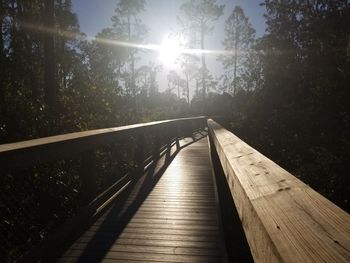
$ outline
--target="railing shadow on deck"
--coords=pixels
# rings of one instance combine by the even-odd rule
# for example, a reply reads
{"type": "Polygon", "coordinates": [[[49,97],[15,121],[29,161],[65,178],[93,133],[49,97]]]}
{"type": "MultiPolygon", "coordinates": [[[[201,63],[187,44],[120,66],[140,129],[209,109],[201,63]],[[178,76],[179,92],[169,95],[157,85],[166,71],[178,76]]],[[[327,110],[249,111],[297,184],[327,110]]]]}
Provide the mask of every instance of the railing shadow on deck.
{"type": "Polygon", "coordinates": [[[124,192],[117,202],[111,207],[97,231],[85,247],[83,252],[78,258],[77,262],[100,262],[113,245],[144,201],[159,181],[166,170],[177,155],[181,150],[207,136],[207,132],[203,130],[191,134],[191,141],[180,145],[177,141],[170,145],[160,154],[158,159],[154,160],[145,170],[138,180],[133,181],[124,192]],[[106,237],[106,232],[110,231],[113,228],[113,233],[109,233],[106,237]],[[95,250],[97,246],[99,250],[95,250]],[[130,203],[129,206],[125,204],[130,203]]]}
{"type": "MultiPolygon", "coordinates": [[[[159,150],[171,145],[179,146],[178,139],[191,134],[205,127],[205,117],[194,117],[153,122],[66,134],[7,144],[0,145],[1,189],[7,191],[0,194],[0,235],[5,241],[0,247],[0,261],[36,262],[40,260],[45,263],[60,253],[61,245],[71,241],[72,232],[82,232],[86,225],[91,224],[125,188],[125,184],[137,178],[137,171],[146,165],[149,172],[152,169],[152,160],[159,158],[159,150]],[[68,182],[61,187],[61,178],[62,172],[68,182]],[[56,192],[52,185],[59,185],[61,192],[56,192]],[[57,206],[61,214],[54,218],[57,214],[57,206]],[[107,169],[113,176],[106,175],[107,169]],[[45,196],[52,198],[54,202],[45,196]]],[[[165,155],[170,160],[170,152],[165,151],[165,155]]]]}

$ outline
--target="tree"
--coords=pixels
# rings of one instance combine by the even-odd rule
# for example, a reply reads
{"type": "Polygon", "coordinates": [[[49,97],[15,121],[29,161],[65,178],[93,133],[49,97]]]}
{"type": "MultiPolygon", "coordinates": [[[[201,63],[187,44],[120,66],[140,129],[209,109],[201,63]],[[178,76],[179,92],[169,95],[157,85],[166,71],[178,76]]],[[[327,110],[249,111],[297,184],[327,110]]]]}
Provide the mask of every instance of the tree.
{"type": "Polygon", "coordinates": [[[1,72],[0,77],[1,84],[0,99],[1,119],[0,137],[9,140],[15,140],[19,138],[50,135],[58,132],[63,126],[61,122],[65,120],[62,114],[62,90],[68,87],[68,81],[73,81],[72,69],[77,57],[77,48],[79,29],[76,17],[71,11],[71,0],[57,0],[53,1],[45,0],[22,1],[16,0],[2,0],[0,9],[1,23],[1,36],[3,48],[0,53],[1,72]],[[22,121],[13,121],[17,119],[22,121]]]}
{"type": "Polygon", "coordinates": [[[68,83],[72,72],[73,64],[76,60],[76,52],[79,47],[78,46],[82,40],[82,36],[79,29],[78,20],[76,14],[72,13],[72,0],[56,0],[55,12],[57,31],[57,35],[55,36],[56,44],[57,75],[57,79],[59,86],[63,89],[68,87],[68,83]]]}
{"type": "Polygon", "coordinates": [[[240,100],[245,97],[245,105],[240,114],[232,123],[234,129],[245,134],[251,144],[260,149],[274,160],[295,173],[303,180],[341,206],[348,210],[349,182],[348,175],[350,152],[349,144],[350,130],[349,124],[350,108],[350,94],[348,86],[350,79],[350,63],[348,50],[350,30],[349,26],[350,18],[350,1],[332,1],[322,0],[314,1],[290,0],[286,1],[266,0],[264,4],[266,11],[265,15],[267,27],[266,33],[257,43],[256,48],[263,75],[259,82],[260,87],[252,94],[240,96],[240,100]]]}
{"type": "Polygon", "coordinates": [[[147,29],[146,27],[137,16],[144,10],[145,0],[120,0],[117,5],[115,12],[115,14],[112,18],[113,25],[112,26],[113,33],[115,34],[113,39],[121,41],[125,41],[131,45],[124,48],[127,57],[124,62],[125,66],[123,74],[125,79],[125,91],[135,97],[137,93],[136,83],[135,66],[136,54],[139,50],[131,46],[134,44],[139,43],[143,40],[147,33],[147,29]]]}
{"type": "Polygon", "coordinates": [[[56,109],[57,105],[57,96],[58,90],[56,62],[55,45],[54,34],[56,30],[55,27],[55,4],[54,0],[44,0],[44,19],[43,24],[45,24],[51,32],[47,32],[43,37],[44,47],[44,59],[45,69],[44,73],[45,79],[45,99],[49,109],[50,114],[53,119],[56,117],[53,113],[56,109]]]}
{"type": "Polygon", "coordinates": [[[181,93],[180,90],[183,90],[186,86],[186,81],[183,79],[181,77],[175,70],[170,70],[167,77],[168,79],[168,91],[170,92],[174,90],[174,88],[177,92],[177,96],[180,100],[181,97],[181,93]]]}
{"type": "Polygon", "coordinates": [[[141,90],[141,94],[143,94],[146,96],[153,96],[157,94],[158,92],[158,84],[156,80],[157,73],[161,72],[162,70],[162,66],[160,65],[156,65],[153,63],[149,63],[149,65],[144,65],[138,68],[137,73],[137,78],[136,80],[141,90]]]}
{"type": "Polygon", "coordinates": [[[238,77],[241,73],[241,71],[244,66],[244,62],[247,61],[248,53],[250,53],[250,49],[254,41],[254,37],[255,31],[252,27],[242,8],[236,5],[235,7],[225,23],[225,38],[222,44],[225,48],[226,54],[219,57],[222,62],[224,67],[227,71],[226,75],[230,75],[233,70],[233,77],[232,94],[235,95],[237,91],[238,77]]]}
{"type": "MultiPolygon", "coordinates": [[[[8,5],[7,1],[0,0],[0,5],[0,66],[1,64],[0,71],[0,86],[3,88],[0,88],[0,101],[3,101],[3,96],[4,90],[3,86],[5,83],[6,70],[7,69],[3,66],[7,64],[6,58],[6,54],[5,45],[7,32],[6,27],[5,17],[8,16],[8,5]]],[[[1,105],[0,108],[1,110],[1,105]]]]}
{"type": "Polygon", "coordinates": [[[195,55],[189,54],[183,54],[180,58],[180,66],[182,70],[182,72],[185,76],[185,94],[187,99],[187,103],[190,104],[190,83],[196,76],[198,72],[198,70],[197,63],[198,59],[195,55]]]}
{"type": "Polygon", "coordinates": [[[81,48],[87,59],[90,68],[89,73],[89,77],[93,85],[101,89],[105,89],[114,90],[119,94],[126,93],[125,89],[122,89],[121,84],[123,76],[122,68],[127,55],[122,47],[109,44],[106,40],[115,38],[115,34],[112,28],[105,28],[100,32],[96,35],[96,39],[90,42],[86,42],[81,48]]]}
{"type": "MultiPolygon", "coordinates": [[[[206,50],[205,49],[205,38],[213,29],[211,23],[219,18],[223,13],[224,5],[218,5],[215,0],[188,0],[182,4],[180,8],[181,12],[180,16],[178,19],[183,31],[187,33],[193,44],[197,46],[197,38],[199,34],[199,46],[202,51],[206,50]]],[[[202,81],[201,79],[203,99],[206,95],[206,87],[207,69],[205,59],[205,54],[206,53],[202,52],[201,57],[201,65],[202,63],[201,71],[202,81]]]]}
{"type": "Polygon", "coordinates": [[[263,74],[262,55],[260,50],[258,49],[259,45],[256,45],[251,47],[251,49],[247,52],[246,57],[242,63],[242,71],[241,73],[242,85],[243,90],[249,92],[262,88],[264,84],[263,74]]]}

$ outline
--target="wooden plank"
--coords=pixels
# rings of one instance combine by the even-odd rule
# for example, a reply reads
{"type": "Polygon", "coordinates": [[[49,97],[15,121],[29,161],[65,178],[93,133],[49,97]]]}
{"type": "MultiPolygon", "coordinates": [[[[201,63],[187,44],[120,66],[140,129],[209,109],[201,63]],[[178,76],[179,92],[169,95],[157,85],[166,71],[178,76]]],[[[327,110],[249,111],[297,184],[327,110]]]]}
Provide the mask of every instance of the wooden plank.
{"type": "MultiPolygon", "coordinates": [[[[138,260],[141,262],[179,262],[208,263],[212,263],[221,262],[221,258],[216,256],[188,255],[169,254],[151,253],[141,253],[119,252],[109,251],[105,256],[102,262],[104,262],[104,259],[115,260],[138,260]]],[[[92,254],[89,258],[93,263],[100,259],[100,257],[95,257],[92,254]]],[[[76,251],[76,256],[80,256],[79,251],[76,251]]],[[[75,262],[74,260],[70,262],[75,262]]],[[[62,258],[62,262],[64,262],[62,258]]]]}
{"type": "MultiPolygon", "coordinates": [[[[209,225],[206,223],[202,224],[199,222],[196,224],[183,224],[185,225],[178,224],[174,224],[170,223],[166,224],[167,223],[155,225],[154,224],[146,223],[130,222],[127,227],[140,228],[147,228],[164,229],[168,229],[173,230],[171,229],[183,230],[187,230],[206,231],[204,232],[213,230],[214,231],[218,231],[218,227],[217,225],[213,226],[209,225]]],[[[98,230],[100,226],[98,225],[94,225],[89,229],[94,229],[98,230]]]]}
{"type": "MultiPolygon", "coordinates": [[[[142,231],[133,231],[135,232],[124,231],[120,234],[118,238],[133,238],[140,239],[163,240],[180,241],[184,241],[211,242],[215,242],[220,238],[216,235],[190,235],[187,233],[181,235],[177,234],[177,235],[165,233],[166,234],[156,233],[155,232],[149,233],[145,233],[141,230],[142,231]]],[[[102,235],[103,235],[107,238],[113,236],[113,231],[109,230],[111,231],[100,232],[97,234],[102,235]]],[[[85,233],[85,237],[94,237],[97,233],[92,231],[88,231],[85,233]]]]}
{"type": "MultiPolygon", "coordinates": [[[[116,259],[103,259],[99,262],[108,263],[140,263],[145,262],[147,261],[134,260],[116,259]]],[[[79,257],[75,256],[69,257],[68,256],[60,258],[57,262],[66,263],[70,263],[77,262],[79,257]]],[[[154,263],[164,263],[164,261],[151,261],[154,263]]]]}
{"type": "MultiPolygon", "coordinates": [[[[138,260],[142,262],[221,262],[223,258],[222,238],[217,213],[217,206],[209,156],[207,137],[188,146],[179,152],[153,187],[144,186],[142,182],[148,182],[147,178],[140,180],[140,185],[135,187],[134,192],[130,193],[130,198],[125,203],[123,207],[113,208],[93,224],[70,248],[60,260],[66,259],[72,262],[87,259],[101,261],[106,259],[131,261],[138,260]],[[202,158],[196,158],[196,165],[191,164],[191,158],[195,147],[202,158]],[[138,197],[137,193],[145,194],[144,189],[150,189],[142,202],[136,201],[138,197]]],[[[154,175],[148,175],[151,179],[154,175]]]]}
{"type": "Polygon", "coordinates": [[[215,210],[215,208],[211,206],[201,205],[193,204],[193,203],[188,205],[176,203],[171,205],[172,204],[161,202],[160,204],[156,203],[152,203],[148,202],[147,204],[143,204],[140,208],[140,211],[145,210],[164,210],[175,211],[179,210],[186,211],[186,210],[193,211],[200,211],[205,210],[205,211],[209,210],[211,211],[215,210]]]}
{"type": "MultiPolygon", "coordinates": [[[[167,239],[169,240],[149,239],[150,238],[145,239],[123,238],[119,238],[114,242],[110,246],[109,242],[115,237],[109,237],[103,236],[96,242],[94,242],[94,247],[89,249],[88,254],[92,253],[96,250],[104,250],[109,251],[113,246],[122,245],[133,245],[137,246],[141,245],[146,246],[156,246],[160,247],[163,246],[167,246],[175,248],[177,247],[198,248],[202,248],[219,249],[217,241],[199,241],[177,240],[173,240],[167,239]],[[108,247],[108,249],[105,248],[108,247]]],[[[83,243],[88,243],[92,240],[91,237],[84,236],[80,242],[74,244],[83,243]]]]}
{"type": "Polygon", "coordinates": [[[238,212],[243,225],[255,262],[350,262],[350,216],[345,212],[292,175],[213,121],[208,119],[209,132],[223,168],[238,212]]]}
{"type": "MultiPolygon", "coordinates": [[[[195,254],[206,256],[220,256],[221,251],[217,249],[201,248],[195,248],[177,247],[175,248],[171,246],[146,246],[126,245],[119,245],[111,247],[110,251],[119,252],[143,253],[149,253],[168,254],[187,255],[191,255],[195,254]]],[[[86,247],[87,243],[77,243],[72,250],[83,251],[86,247]]],[[[72,253],[64,256],[74,256],[75,251],[72,253]]]]}
{"type": "MultiPolygon", "coordinates": [[[[185,213],[189,214],[202,215],[205,216],[198,219],[201,221],[205,221],[212,220],[216,221],[216,217],[214,218],[207,218],[206,215],[211,214],[215,215],[215,213],[216,209],[214,207],[209,209],[205,209],[199,210],[194,207],[193,209],[182,209],[184,208],[176,209],[170,209],[166,207],[165,206],[163,211],[161,207],[157,209],[151,208],[147,209],[143,208],[138,209],[139,212],[137,216],[134,216],[132,220],[156,219],[162,219],[165,217],[153,217],[152,215],[156,214],[175,215],[181,214],[185,212],[185,213]],[[148,215],[141,214],[147,211],[148,215]]],[[[187,219],[185,218],[175,218],[171,217],[172,220],[185,220],[187,219]]],[[[101,218],[96,221],[100,223],[106,219],[102,218],[101,218]]],[[[190,217],[186,220],[192,220],[194,219],[190,217]]],[[[197,218],[196,221],[198,221],[197,218]]]]}
{"type": "MultiPolygon", "coordinates": [[[[168,228],[156,228],[158,227],[149,228],[133,227],[129,225],[128,226],[127,228],[123,229],[122,233],[126,232],[131,233],[154,233],[172,235],[181,235],[200,236],[204,235],[207,236],[215,236],[218,238],[220,238],[217,228],[213,229],[205,229],[205,231],[202,231],[202,229],[188,228],[190,229],[168,228]]],[[[89,232],[98,233],[102,233],[105,231],[111,232],[112,229],[106,229],[108,230],[97,228],[93,228],[91,227],[88,231],[84,232],[88,235],[89,232]]]]}
{"type": "MultiPolygon", "coordinates": [[[[139,217],[139,216],[136,218],[132,218],[132,219],[128,221],[124,221],[120,220],[117,222],[123,223],[127,223],[129,227],[130,226],[139,225],[143,224],[146,225],[156,224],[169,225],[176,225],[180,227],[183,226],[216,226],[217,224],[217,220],[212,218],[208,219],[205,218],[201,219],[190,219],[186,218],[184,219],[180,218],[175,218],[172,216],[167,217],[169,218],[149,218],[139,217]]],[[[98,222],[94,225],[98,225],[104,222],[98,222]]],[[[111,230],[113,230],[112,227],[111,230]]]]}

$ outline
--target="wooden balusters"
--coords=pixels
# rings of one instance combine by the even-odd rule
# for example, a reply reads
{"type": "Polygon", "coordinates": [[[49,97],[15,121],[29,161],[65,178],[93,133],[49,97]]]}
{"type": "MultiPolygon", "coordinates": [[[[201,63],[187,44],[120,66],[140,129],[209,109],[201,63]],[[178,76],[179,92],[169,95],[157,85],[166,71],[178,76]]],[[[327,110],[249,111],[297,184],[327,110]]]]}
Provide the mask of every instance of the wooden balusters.
{"type": "Polygon", "coordinates": [[[166,157],[168,158],[170,156],[171,152],[172,140],[171,141],[172,137],[171,135],[172,125],[166,124],[165,127],[165,131],[164,129],[165,136],[164,136],[166,140],[167,144],[166,145],[166,157]]]}
{"type": "Polygon", "coordinates": [[[137,137],[136,142],[135,156],[134,156],[137,167],[139,170],[143,170],[144,166],[144,162],[145,152],[144,148],[145,146],[145,138],[144,131],[141,131],[136,134],[137,137]]]}
{"type": "MultiPolygon", "coordinates": [[[[110,202],[117,197],[116,192],[124,188],[135,174],[141,174],[142,170],[133,170],[132,163],[139,169],[143,169],[147,162],[154,157],[159,157],[160,150],[167,144],[170,156],[171,147],[175,139],[178,150],[180,146],[178,138],[181,134],[179,129],[192,120],[205,119],[203,116],[194,118],[176,119],[144,123],[64,134],[48,137],[0,145],[0,164],[2,177],[6,179],[6,173],[13,173],[13,176],[23,184],[24,180],[28,180],[31,184],[27,195],[27,189],[14,188],[16,192],[23,192],[22,196],[29,197],[15,201],[20,205],[15,205],[20,211],[21,216],[17,220],[23,220],[28,226],[32,225],[37,233],[44,233],[51,228],[54,222],[59,224],[68,217],[72,217],[71,223],[64,226],[65,231],[59,230],[55,233],[57,229],[50,231],[49,235],[62,237],[52,239],[45,235],[45,242],[58,244],[66,241],[68,236],[104,209],[107,201],[110,202]],[[62,182],[59,176],[50,178],[54,184],[57,183],[59,189],[64,189],[64,191],[58,191],[52,185],[48,185],[48,191],[57,191],[57,198],[53,197],[54,201],[58,203],[64,198],[68,200],[67,204],[62,204],[63,209],[55,211],[58,219],[45,218],[38,224],[35,214],[37,209],[46,214],[45,208],[37,205],[45,201],[45,195],[40,196],[38,202],[33,197],[37,189],[31,185],[41,178],[29,177],[26,169],[32,170],[34,166],[67,159],[65,158],[76,158],[80,163],[80,167],[73,166],[68,168],[72,170],[74,174],[79,173],[79,182],[67,176],[68,183],[62,182]],[[28,207],[28,216],[24,215],[22,211],[28,200],[35,200],[36,202],[28,207]],[[148,134],[154,131],[154,144],[152,149],[147,149],[153,141],[147,141],[148,134]],[[109,158],[107,152],[110,146],[116,143],[118,140],[117,149],[113,149],[109,158]],[[79,213],[74,214],[77,209],[81,205],[79,213]],[[79,196],[76,195],[76,188],[79,188],[79,196]],[[103,203],[103,209],[96,211],[103,203]],[[126,146],[120,147],[119,142],[126,146]],[[136,139],[131,142],[130,138],[136,139]],[[132,155],[125,154],[126,151],[132,155]],[[118,164],[118,168],[113,166],[118,164]]],[[[12,251],[17,248],[24,253],[28,250],[33,250],[28,254],[38,257],[42,250],[40,246],[34,249],[34,245],[29,243],[27,237],[22,240],[9,241],[8,248],[4,249],[6,240],[0,246],[0,250],[12,251]]],[[[0,197],[1,201],[5,208],[13,206],[0,197]]],[[[10,200],[15,196],[8,196],[4,190],[0,193],[10,200]]],[[[15,236],[18,229],[9,229],[15,236]]],[[[3,234],[4,230],[0,232],[0,238],[3,234]]],[[[45,173],[49,174],[49,168],[45,173]]],[[[7,184],[3,183],[3,189],[7,184]]],[[[6,233],[6,237],[12,234],[6,233]]],[[[67,170],[68,175],[71,170],[67,170]]]]}
{"type": "Polygon", "coordinates": [[[97,191],[96,172],[96,163],[95,152],[94,150],[90,150],[82,153],[80,176],[81,183],[81,187],[80,191],[81,195],[81,203],[85,205],[89,203],[95,196],[97,191]]]}
{"type": "Polygon", "coordinates": [[[153,160],[155,160],[159,158],[160,152],[161,142],[162,130],[161,128],[163,127],[154,127],[152,132],[153,134],[153,147],[152,152],[153,160]]]}
{"type": "Polygon", "coordinates": [[[181,132],[181,123],[178,122],[173,124],[174,126],[174,133],[173,133],[175,137],[176,143],[176,148],[179,149],[180,149],[179,136],[180,138],[181,132]]]}

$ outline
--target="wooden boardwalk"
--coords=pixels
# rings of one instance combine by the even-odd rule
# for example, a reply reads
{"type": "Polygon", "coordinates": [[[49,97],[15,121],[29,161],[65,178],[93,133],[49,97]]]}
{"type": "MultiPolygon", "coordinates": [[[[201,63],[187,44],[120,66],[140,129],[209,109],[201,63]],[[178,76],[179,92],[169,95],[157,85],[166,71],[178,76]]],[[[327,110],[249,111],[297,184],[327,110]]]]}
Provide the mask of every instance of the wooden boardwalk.
{"type": "MultiPolygon", "coordinates": [[[[16,187],[12,187],[16,194],[9,192],[10,206],[5,199],[0,200],[5,206],[3,213],[9,220],[0,234],[5,237],[5,245],[0,246],[6,257],[11,256],[12,252],[23,246],[23,254],[17,262],[53,262],[60,254],[59,262],[224,262],[229,258],[231,262],[308,262],[350,262],[350,215],[214,121],[203,116],[146,123],[66,134],[20,142],[0,145],[0,164],[3,173],[11,175],[45,163],[78,156],[81,161],[79,174],[81,207],[79,213],[56,231],[52,231],[39,246],[26,247],[29,239],[38,240],[37,234],[32,231],[19,231],[37,222],[21,212],[39,208],[35,195],[30,199],[36,203],[30,206],[27,199],[20,203],[15,199],[23,193],[28,194],[28,186],[18,196],[16,187]],[[125,138],[133,138],[137,140],[125,140],[131,151],[124,151],[130,161],[139,164],[149,163],[143,170],[135,169],[121,178],[98,197],[93,195],[98,176],[94,178],[95,159],[100,147],[108,146],[125,138]],[[193,137],[174,142],[177,136],[192,133],[193,137]],[[166,143],[166,138],[171,140],[172,146],[159,148],[160,144],[166,143]],[[151,157],[142,162],[143,157],[153,151],[154,162],[151,157]],[[210,156],[206,130],[210,136],[210,156]],[[8,216],[9,211],[15,215],[15,220],[8,216]],[[197,129],[203,127],[205,120],[207,124],[203,131],[197,129]],[[219,218],[223,218],[223,232],[219,218]],[[8,222],[16,223],[11,229],[8,222]],[[217,191],[214,177],[218,179],[217,191]],[[226,250],[222,231],[225,235],[226,250]],[[217,201],[218,192],[221,202],[217,201]],[[212,175],[213,168],[217,176],[212,175]]],[[[38,229],[38,233],[49,228],[44,222],[38,229]]],[[[26,178],[19,176],[14,179],[14,186],[19,185],[20,178],[26,178]]],[[[31,185],[25,180],[25,185],[31,185]]]]}
{"type": "Polygon", "coordinates": [[[59,260],[61,262],[196,262],[223,262],[225,258],[225,252],[223,236],[221,231],[215,182],[212,171],[207,136],[194,142],[188,138],[181,141],[182,147],[178,151],[174,145],[171,151],[167,154],[152,168],[134,184],[129,186],[130,190],[120,202],[114,204],[112,208],[100,218],[69,248],[59,260]]]}

